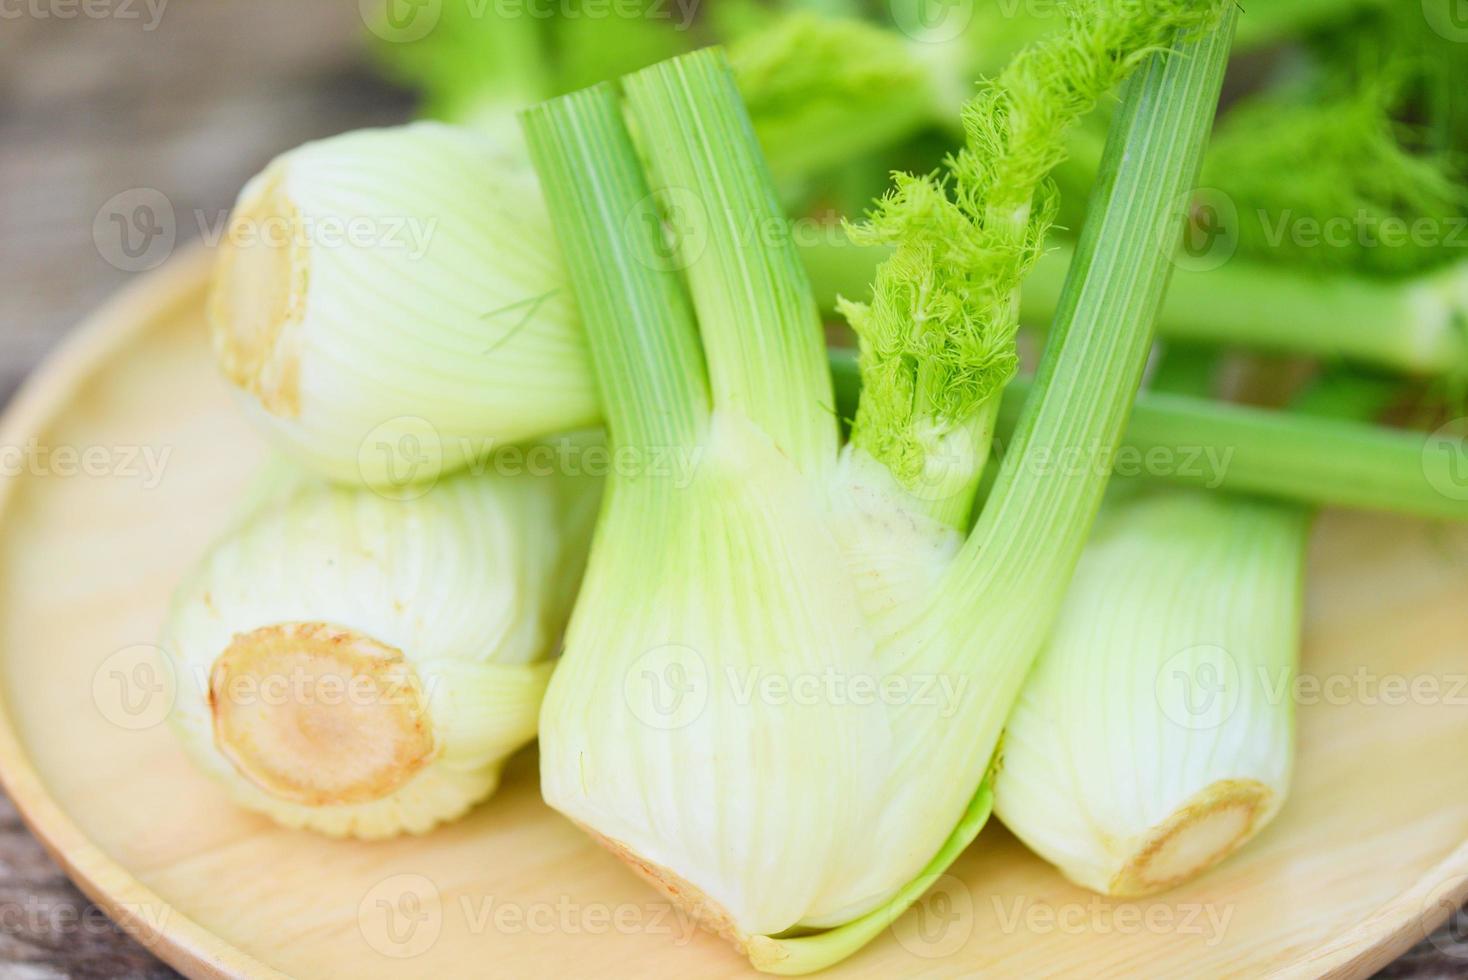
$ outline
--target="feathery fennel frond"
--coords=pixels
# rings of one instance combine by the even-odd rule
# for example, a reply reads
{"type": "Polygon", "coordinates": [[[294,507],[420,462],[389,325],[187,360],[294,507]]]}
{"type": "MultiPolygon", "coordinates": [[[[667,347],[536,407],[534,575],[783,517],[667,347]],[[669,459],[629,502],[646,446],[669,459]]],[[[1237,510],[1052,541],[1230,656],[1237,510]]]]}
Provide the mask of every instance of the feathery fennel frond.
{"type": "Polygon", "coordinates": [[[1203,184],[1226,192],[1240,210],[1238,247],[1241,255],[1315,268],[1399,275],[1423,271],[1456,258],[1455,250],[1407,231],[1427,221],[1441,238],[1446,220],[1468,213],[1468,189],[1459,183],[1449,154],[1418,150],[1426,141],[1412,127],[1394,118],[1405,65],[1385,66],[1344,94],[1300,100],[1266,95],[1235,108],[1224,120],[1205,165],[1203,184]],[[1322,237],[1299,238],[1291,230],[1305,227],[1320,228],[1322,237]]]}
{"type": "Polygon", "coordinates": [[[797,11],[774,16],[767,25],[741,36],[728,53],[758,138],[773,171],[786,180],[844,164],[901,141],[947,112],[939,93],[938,66],[930,63],[932,52],[901,35],[861,20],[797,11]]]}
{"type": "Polygon", "coordinates": [[[744,37],[730,47],[729,56],[750,114],[757,117],[808,111],[811,101],[864,102],[891,96],[886,90],[893,85],[926,85],[928,80],[910,42],[902,36],[864,21],[797,11],[774,19],[768,26],[744,37]]]}
{"type": "Polygon", "coordinates": [[[997,77],[984,81],[962,112],[966,146],[946,162],[945,173],[902,177],[851,236],[859,243],[893,245],[893,255],[878,269],[868,302],[844,300],[840,308],[858,334],[864,390],[853,429],[853,442],[888,467],[909,488],[922,479],[933,455],[951,450],[950,435],[967,429],[986,440],[988,427],[973,423],[997,408],[995,396],[1014,374],[1019,285],[1037,258],[1055,212],[1056,196],[1046,176],[1066,156],[1066,132],[1148,55],[1166,45],[1177,30],[1204,25],[1217,16],[1217,5],[1177,0],[1081,0],[1071,5],[1065,27],[1018,55],[997,77]]]}
{"type": "MultiPolygon", "coordinates": [[[[421,36],[396,36],[389,25],[371,24],[375,40],[371,50],[385,74],[399,82],[420,89],[423,95],[422,113],[431,119],[471,124],[512,111],[529,102],[548,96],[555,90],[549,60],[551,37],[546,21],[528,17],[503,17],[492,7],[476,12],[465,0],[451,0],[437,8],[437,18],[421,36]]],[[[408,28],[426,27],[431,11],[417,11],[408,28]]]]}

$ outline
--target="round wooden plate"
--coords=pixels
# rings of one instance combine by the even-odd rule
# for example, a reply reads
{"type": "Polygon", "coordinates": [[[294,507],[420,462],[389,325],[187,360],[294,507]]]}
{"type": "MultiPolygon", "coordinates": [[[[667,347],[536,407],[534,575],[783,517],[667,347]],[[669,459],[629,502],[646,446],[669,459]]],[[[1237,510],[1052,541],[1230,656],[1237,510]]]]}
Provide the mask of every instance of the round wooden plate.
{"type": "MultiPolygon", "coordinates": [[[[137,283],[74,336],[16,399],[0,432],[0,685],[0,773],[31,827],[82,888],[167,961],[192,976],[408,977],[507,976],[734,976],[749,969],[723,942],[699,932],[628,871],[539,801],[532,753],[517,759],[500,794],[459,823],[423,837],[374,844],[337,842],[283,829],[237,809],[186,761],[167,727],[168,691],[151,669],[150,653],[172,586],[222,525],[264,452],[212,370],[201,312],[208,256],[196,251],[137,283]]],[[[1303,682],[1299,687],[1300,754],[1293,796],[1281,817],[1238,857],[1198,882],[1150,901],[1106,901],[1074,888],[994,824],[923,901],[878,941],[831,973],[846,975],[1257,975],[1364,976],[1428,935],[1468,893],[1468,537],[1461,529],[1332,513],[1319,526],[1312,555],[1303,682]]]]}

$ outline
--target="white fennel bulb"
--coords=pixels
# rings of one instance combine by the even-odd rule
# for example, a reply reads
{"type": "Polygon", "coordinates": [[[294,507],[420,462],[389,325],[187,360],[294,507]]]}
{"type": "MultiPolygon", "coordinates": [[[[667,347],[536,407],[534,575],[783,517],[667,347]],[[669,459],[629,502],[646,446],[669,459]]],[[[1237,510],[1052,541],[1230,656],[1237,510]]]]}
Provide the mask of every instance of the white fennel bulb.
{"type": "Polygon", "coordinates": [[[1293,702],[1308,512],[1299,507],[1205,492],[1170,489],[1126,495],[1107,505],[1078,566],[1059,618],[1008,723],[995,788],[995,812],[1020,839],[1080,885],[1111,896],[1139,896],[1166,889],[1198,875],[1241,847],[1277,814],[1288,791],[1293,757],[1293,702]]]}
{"type": "Polygon", "coordinates": [[[331,479],[388,488],[432,480],[503,444],[594,424],[600,416],[585,343],[537,183],[519,143],[440,123],[418,124],[353,132],[301,146],[277,158],[243,188],[221,245],[209,307],[215,353],[226,378],[242,392],[252,417],[295,459],[331,479]]]}
{"type": "Polygon", "coordinates": [[[1168,265],[1155,243],[1164,213],[1195,174],[1229,48],[1227,31],[1205,31],[1180,59],[1152,53],[1214,19],[1219,6],[1116,1],[1085,5],[1053,45],[1035,50],[985,87],[965,111],[970,143],[943,178],[902,177],[861,233],[894,245],[866,303],[845,305],[861,342],[863,392],[848,446],[841,448],[818,313],[727,65],[716,52],[698,52],[623,78],[626,105],[609,85],[571,94],[526,113],[528,139],[586,325],[614,454],[664,450],[689,463],[687,481],[651,472],[614,472],[564,651],[541,713],[541,777],[545,799],[769,972],[804,973],[842,959],[884,930],[973,839],[989,813],[988,775],[1004,723],[1059,604],[1106,484],[1104,467],[1047,467],[1044,458],[1114,449],[1141,374],[1168,265]],[[1067,122],[1131,70],[1145,65],[1145,84],[1127,103],[1108,159],[1118,170],[1098,202],[1075,280],[1087,283],[1054,329],[1039,393],[972,532],[968,523],[1001,391],[1014,371],[1015,294],[1049,220],[1041,183],[1067,122]],[[1087,279],[1093,261],[1109,273],[1087,279]]]}
{"type": "Polygon", "coordinates": [[[592,485],[552,479],[463,476],[446,480],[413,500],[394,500],[366,491],[303,482],[269,495],[208,553],[175,594],[161,642],[174,678],[173,726],[193,758],[241,804],[285,824],[333,835],[373,838],[423,830],[458,816],[494,790],[507,757],[531,740],[569,598],[584,555],[592,485]]]}

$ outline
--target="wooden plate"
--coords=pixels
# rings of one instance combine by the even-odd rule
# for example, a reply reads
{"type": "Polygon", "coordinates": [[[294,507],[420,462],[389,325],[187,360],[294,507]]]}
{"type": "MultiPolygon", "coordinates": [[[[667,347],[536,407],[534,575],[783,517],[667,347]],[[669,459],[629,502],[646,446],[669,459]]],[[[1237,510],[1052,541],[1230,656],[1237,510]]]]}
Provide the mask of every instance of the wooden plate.
{"type": "MultiPolygon", "coordinates": [[[[630,873],[539,802],[532,754],[517,759],[503,791],[464,821],[423,838],[371,844],[333,842],[282,829],[236,809],[187,763],[162,720],[168,706],[147,659],[172,586],[224,521],[263,450],[212,373],[200,311],[208,257],[196,251],[135,285],[77,333],[15,401],[0,435],[7,480],[0,487],[0,762],[5,786],[35,831],[81,887],[166,960],[192,976],[410,977],[501,976],[732,976],[749,969],[724,943],[696,932],[630,873]]],[[[1299,765],[1293,797],[1280,819],[1232,862],[1197,883],[1148,902],[1108,902],[1070,886],[995,824],[891,933],[833,972],[845,975],[1260,975],[1364,976],[1427,935],[1468,892],[1468,535],[1452,529],[1390,519],[1328,514],[1320,526],[1313,551],[1304,675],[1323,683],[1301,688],[1299,765]]]]}

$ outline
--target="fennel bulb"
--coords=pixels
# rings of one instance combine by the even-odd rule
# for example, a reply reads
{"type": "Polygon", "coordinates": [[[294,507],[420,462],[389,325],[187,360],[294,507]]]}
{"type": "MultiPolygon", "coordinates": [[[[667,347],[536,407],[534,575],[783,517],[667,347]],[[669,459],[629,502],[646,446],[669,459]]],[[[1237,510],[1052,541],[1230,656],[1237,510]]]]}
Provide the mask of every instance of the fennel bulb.
{"type": "Polygon", "coordinates": [[[417,499],[396,502],[370,492],[303,482],[264,495],[244,520],[215,545],[176,592],[161,642],[174,679],[173,725],[189,754],[239,802],[284,824],[338,836],[373,838],[427,830],[492,793],[507,757],[532,739],[555,647],[585,550],[594,498],[583,485],[561,481],[463,476],[444,481],[417,499]]]}
{"type": "Polygon", "coordinates": [[[894,257],[879,270],[871,304],[847,306],[862,341],[863,399],[851,445],[840,449],[817,312],[727,65],[705,51],[624,78],[629,111],[648,165],[640,163],[616,93],[607,85],[552,101],[525,114],[530,146],[585,320],[614,448],[670,447],[698,463],[687,486],[646,474],[613,475],[582,590],[541,716],[542,788],[547,800],[748,954],[761,970],[804,973],[844,958],[887,926],[976,834],[988,813],[987,773],[1007,714],[1058,605],[1105,485],[1104,469],[1035,466],[1045,452],[1115,447],[1143,367],[1168,262],[1156,239],[1171,203],[1196,172],[1226,59],[1232,15],[1220,6],[1114,0],[1084,5],[1059,39],[1023,55],[964,110],[971,143],[940,178],[904,178],[873,215],[869,234],[896,241],[894,257]],[[1100,198],[1086,257],[1112,271],[1089,279],[1056,329],[1039,396],[972,535],[963,535],[1002,389],[1012,373],[1017,286],[1043,239],[1051,208],[1041,186],[1068,123],[1125,74],[1143,68],[1118,125],[1112,190],[1100,198]],[[662,227],[631,220],[651,199],[677,209],[676,262],[666,262],[662,227]],[[1193,28],[1201,35],[1182,58],[1153,55],[1193,28]]]}
{"type": "Polygon", "coordinates": [[[1009,719],[995,783],[995,811],[1016,836],[1078,884],[1110,896],[1140,896],[1172,887],[1201,873],[1243,845],[1276,815],[1289,788],[1294,740],[1292,689],[1298,653],[1303,569],[1310,517],[1304,508],[1204,491],[1170,489],[1121,494],[1104,507],[1048,641],[1009,719]]]}
{"type": "Polygon", "coordinates": [[[359,131],[307,144],[280,156],[243,188],[221,247],[208,309],[217,359],[226,377],[242,394],[251,415],[295,460],[334,480],[391,489],[431,481],[504,444],[594,424],[599,412],[584,339],[535,178],[525,164],[523,147],[443,124],[419,123],[403,127],[359,131]]]}

